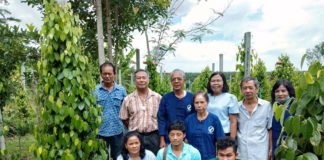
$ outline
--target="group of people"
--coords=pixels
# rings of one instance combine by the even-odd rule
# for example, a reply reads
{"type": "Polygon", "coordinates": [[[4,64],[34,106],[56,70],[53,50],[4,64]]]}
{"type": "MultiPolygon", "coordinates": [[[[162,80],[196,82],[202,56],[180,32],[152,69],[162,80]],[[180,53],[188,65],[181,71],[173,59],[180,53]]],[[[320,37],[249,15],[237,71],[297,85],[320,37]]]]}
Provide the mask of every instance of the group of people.
{"type": "MultiPolygon", "coordinates": [[[[162,96],[148,88],[149,80],[149,75],[147,71],[140,69],[135,72],[135,80],[136,90],[132,93],[128,95],[123,87],[114,82],[115,74],[116,76],[114,64],[106,62],[100,66],[100,74],[102,78],[102,82],[96,86],[95,93],[97,104],[103,106],[103,122],[99,129],[98,138],[102,139],[110,149],[110,155],[113,160],[152,160],[156,159],[161,160],[211,160],[209,159],[230,160],[238,159],[247,160],[269,160],[274,159],[274,152],[276,148],[281,142],[279,138],[281,131],[281,126],[279,122],[275,120],[273,115],[272,104],[276,102],[289,107],[295,94],[294,88],[289,81],[285,80],[277,81],[273,87],[271,95],[272,103],[257,97],[259,91],[258,80],[253,77],[245,77],[241,82],[241,91],[244,97],[240,103],[234,95],[228,93],[229,89],[226,78],[222,72],[216,72],[211,75],[206,87],[208,93],[201,91],[194,94],[184,90],[184,85],[186,81],[185,75],[183,71],[179,69],[175,69],[171,74],[171,84],[174,90],[162,96]]],[[[284,118],[291,116],[287,110],[284,118]]]]}

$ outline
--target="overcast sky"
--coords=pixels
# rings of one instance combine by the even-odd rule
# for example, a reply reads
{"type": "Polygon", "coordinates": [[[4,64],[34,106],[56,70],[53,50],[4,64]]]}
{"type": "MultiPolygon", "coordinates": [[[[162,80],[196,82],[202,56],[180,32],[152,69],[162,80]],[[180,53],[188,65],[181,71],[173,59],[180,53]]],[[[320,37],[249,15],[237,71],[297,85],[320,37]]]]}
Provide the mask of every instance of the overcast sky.
{"type": "MultiPolygon", "coordinates": [[[[218,70],[219,60],[219,53],[224,53],[224,71],[234,71],[235,69],[237,47],[242,41],[245,32],[252,32],[252,47],[258,55],[265,63],[268,71],[273,70],[280,54],[285,54],[289,55],[296,68],[300,69],[300,61],[307,48],[312,48],[324,40],[324,0],[234,0],[231,5],[222,18],[218,19],[211,27],[214,31],[213,34],[204,37],[202,43],[185,40],[178,44],[176,48],[175,56],[171,54],[166,56],[166,60],[162,61],[163,70],[169,72],[176,68],[182,69],[186,72],[199,72],[207,66],[211,67],[212,63],[216,63],[216,70],[218,70]]],[[[194,23],[207,20],[212,14],[212,8],[216,11],[222,11],[230,0],[185,0],[174,19],[172,29],[185,29],[194,23]]],[[[20,0],[9,0],[9,6],[0,6],[6,8],[13,13],[13,16],[22,20],[21,25],[33,23],[37,26],[41,26],[41,15],[35,10],[20,2],[20,0]]],[[[146,51],[145,36],[135,32],[133,44],[134,48],[140,48],[142,59],[146,51]]],[[[303,70],[307,69],[304,64],[303,70]]]]}

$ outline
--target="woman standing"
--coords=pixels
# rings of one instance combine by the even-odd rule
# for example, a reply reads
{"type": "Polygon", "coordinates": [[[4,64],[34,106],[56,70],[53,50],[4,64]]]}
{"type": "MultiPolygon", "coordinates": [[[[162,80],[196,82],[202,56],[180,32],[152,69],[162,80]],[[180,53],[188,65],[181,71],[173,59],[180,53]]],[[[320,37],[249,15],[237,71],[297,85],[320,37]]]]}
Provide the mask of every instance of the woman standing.
{"type": "MultiPolygon", "coordinates": [[[[284,107],[286,107],[286,110],[284,116],[284,120],[290,116],[289,110],[294,98],[295,98],[295,90],[293,86],[290,81],[283,79],[285,80],[278,80],[274,85],[272,89],[271,96],[272,100],[272,104],[274,104],[276,102],[284,107]]],[[[272,124],[272,138],[273,150],[272,148],[273,156],[271,157],[275,157],[274,153],[275,153],[276,148],[281,144],[281,139],[277,145],[278,138],[279,139],[282,128],[281,123],[280,125],[280,120],[276,121],[275,117],[273,117],[272,124]]],[[[286,136],[287,134],[284,132],[282,136],[286,136]]]]}
{"type": "Polygon", "coordinates": [[[131,131],[126,134],[123,140],[122,148],[121,153],[122,154],[117,157],[117,160],[156,160],[156,158],[154,154],[150,151],[145,149],[143,145],[142,146],[143,142],[141,135],[137,132],[135,131],[131,131]]]}
{"type": "Polygon", "coordinates": [[[216,145],[218,139],[224,136],[224,132],[221,124],[217,116],[208,112],[206,109],[209,101],[208,96],[204,91],[200,91],[193,96],[193,100],[196,112],[188,116],[185,121],[186,131],[186,141],[197,149],[198,149],[201,155],[202,160],[208,160],[216,157],[216,145]]]}
{"type": "Polygon", "coordinates": [[[239,111],[237,98],[233,95],[228,93],[229,88],[227,84],[226,79],[223,73],[221,72],[214,72],[210,77],[207,86],[208,95],[210,102],[208,105],[207,110],[212,113],[218,116],[222,125],[224,132],[227,136],[230,136],[235,139],[236,138],[237,126],[237,118],[239,111]]]}

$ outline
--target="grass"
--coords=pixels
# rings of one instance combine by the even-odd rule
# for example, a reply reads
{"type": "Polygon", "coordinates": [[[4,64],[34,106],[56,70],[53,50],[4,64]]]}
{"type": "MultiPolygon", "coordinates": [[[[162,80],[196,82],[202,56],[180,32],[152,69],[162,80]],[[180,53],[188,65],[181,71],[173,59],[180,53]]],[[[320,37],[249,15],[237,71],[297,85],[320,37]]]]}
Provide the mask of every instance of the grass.
{"type": "Polygon", "coordinates": [[[34,143],[36,142],[32,134],[28,134],[28,135],[21,137],[20,141],[21,147],[19,147],[19,139],[17,136],[13,137],[5,137],[6,145],[6,149],[8,153],[8,156],[12,157],[14,155],[20,154],[20,158],[18,159],[25,160],[34,159],[33,154],[29,152],[29,146],[34,143]]]}

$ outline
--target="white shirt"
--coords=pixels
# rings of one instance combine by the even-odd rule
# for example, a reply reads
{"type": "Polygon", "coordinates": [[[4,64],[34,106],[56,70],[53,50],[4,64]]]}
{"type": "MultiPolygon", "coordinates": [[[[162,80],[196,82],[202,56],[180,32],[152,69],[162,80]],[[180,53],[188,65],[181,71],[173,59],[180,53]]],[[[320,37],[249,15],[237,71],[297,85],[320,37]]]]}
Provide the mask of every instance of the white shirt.
{"type": "MultiPolygon", "coordinates": [[[[145,157],[142,159],[140,157],[140,160],[152,160],[156,160],[156,156],[150,151],[149,150],[145,150],[145,157]]],[[[123,160],[122,154],[121,156],[120,154],[117,158],[117,160],[123,160]]],[[[129,160],[131,160],[130,156],[128,159],[129,160]]]]}

